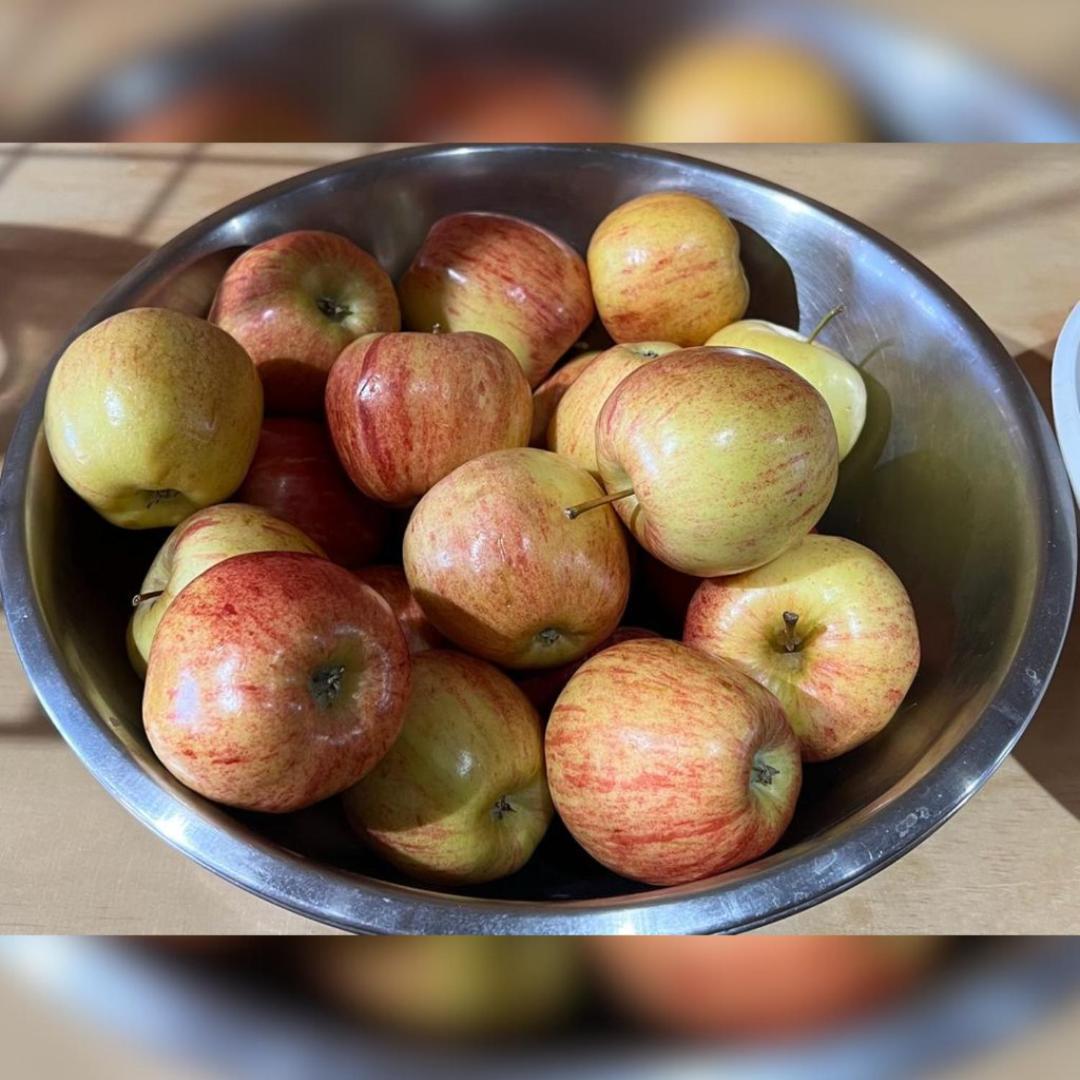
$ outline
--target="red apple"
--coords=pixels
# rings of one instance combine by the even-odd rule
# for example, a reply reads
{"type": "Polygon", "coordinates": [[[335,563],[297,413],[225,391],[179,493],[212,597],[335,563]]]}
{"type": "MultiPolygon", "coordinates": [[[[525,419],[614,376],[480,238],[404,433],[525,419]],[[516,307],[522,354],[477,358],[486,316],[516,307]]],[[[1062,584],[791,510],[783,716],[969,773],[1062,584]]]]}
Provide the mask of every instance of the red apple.
{"type": "Polygon", "coordinates": [[[531,431],[532,406],[530,389],[512,353],[502,343],[485,333],[381,333],[364,337],[345,349],[332,368],[325,394],[327,421],[339,458],[356,486],[372,498],[397,507],[410,506],[430,488],[460,465],[487,452],[526,445],[531,431]]]}
{"type": "Polygon", "coordinates": [[[181,782],[206,797],[231,806],[267,812],[294,811],[341,792],[365,775],[385,754],[400,730],[408,698],[410,661],[404,637],[386,601],[344,569],[315,555],[262,551],[225,560],[200,575],[179,593],[160,623],[151,648],[143,701],[143,718],[149,742],[162,763],[181,782]]]}
{"type": "Polygon", "coordinates": [[[436,222],[398,285],[405,325],[411,329],[428,331],[437,326],[450,331],[477,331],[490,334],[509,347],[520,363],[531,386],[537,386],[566,351],[577,342],[594,317],[594,307],[586,263],[576,251],[557,236],[530,222],[502,214],[473,212],[450,215],[436,222]]]}
{"type": "Polygon", "coordinates": [[[327,373],[340,352],[355,339],[371,332],[398,330],[401,316],[392,282],[372,256],[343,236],[324,231],[302,230],[283,234],[253,246],[233,263],[220,284],[209,317],[242,344],[255,363],[263,382],[267,412],[317,413],[321,410],[327,373]]]}
{"type": "Polygon", "coordinates": [[[331,559],[349,568],[368,564],[380,551],[388,530],[388,512],[356,490],[341,467],[326,429],[318,422],[302,418],[267,418],[262,427],[255,458],[235,499],[262,507],[277,517],[291,523],[321,546],[331,559]]]}
{"type": "Polygon", "coordinates": [[[394,613],[404,634],[410,653],[414,654],[447,645],[446,639],[428,620],[412,592],[402,567],[391,565],[372,565],[354,571],[356,577],[381,595],[387,602],[394,613]]]}
{"type": "Polygon", "coordinates": [[[777,699],[732,665],[665,639],[644,639],[617,644],[586,661],[559,696],[550,716],[545,738],[549,786],[557,811],[573,836],[597,861],[625,877],[660,886],[699,880],[760,857],[775,845],[791,820],[801,783],[800,747],[777,699]]]}

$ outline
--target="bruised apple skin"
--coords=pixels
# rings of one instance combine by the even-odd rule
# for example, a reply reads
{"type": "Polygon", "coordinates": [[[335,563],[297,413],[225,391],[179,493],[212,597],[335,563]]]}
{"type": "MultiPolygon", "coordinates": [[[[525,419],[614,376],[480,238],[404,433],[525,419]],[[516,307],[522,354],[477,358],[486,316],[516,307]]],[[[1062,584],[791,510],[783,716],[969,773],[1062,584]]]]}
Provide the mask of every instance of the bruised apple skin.
{"type": "Polygon", "coordinates": [[[395,565],[371,565],[354,571],[355,576],[385,599],[397,619],[411,654],[448,646],[447,640],[428,620],[410,588],[403,568],[395,565]]]}
{"type": "Polygon", "coordinates": [[[143,721],[153,752],[179,781],[207,798],[234,807],[272,813],[295,811],[337,794],[359,780],[380,760],[398,736],[408,700],[410,661],[404,637],[387,603],[348,571],[318,556],[296,553],[263,552],[233,557],[210,568],[181,591],[161,621],[150,654],[143,700],[143,721]]]}

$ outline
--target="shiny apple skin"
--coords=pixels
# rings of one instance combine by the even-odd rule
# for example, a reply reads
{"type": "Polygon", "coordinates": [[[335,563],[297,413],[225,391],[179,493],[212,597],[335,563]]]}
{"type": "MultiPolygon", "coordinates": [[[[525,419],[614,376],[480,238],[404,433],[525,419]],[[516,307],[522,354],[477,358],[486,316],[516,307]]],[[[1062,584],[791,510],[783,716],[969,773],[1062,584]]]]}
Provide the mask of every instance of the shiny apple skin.
{"type": "Polygon", "coordinates": [[[732,665],[665,639],[643,639],[615,645],[586,661],[562,691],[549,718],[545,739],[549,787],[558,813],[575,839],[600,863],[625,877],[655,885],[674,885],[702,879],[761,857],[776,844],[791,820],[801,783],[802,769],[798,742],[776,698],[732,665]]]}
{"type": "Polygon", "coordinates": [[[701,578],[740,572],[769,562],[816,525],[834,493],[838,471],[838,449],[835,427],[826,402],[812,386],[789,368],[756,354],[721,348],[702,347],[674,352],[646,364],[620,382],[605,403],[597,423],[597,458],[605,488],[611,493],[632,487],[634,494],[615,503],[617,512],[646,550],[675,570],[701,578]]]}
{"type": "Polygon", "coordinates": [[[228,268],[215,297],[208,319],[230,333],[248,351],[262,379],[267,413],[320,414],[326,377],[335,359],[350,342],[368,333],[400,329],[400,310],[393,283],[372,256],[343,236],[318,230],[299,230],[273,237],[247,250],[228,268]],[[340,313],[332,317],[318,307],[322,299],[337,305],[340,313]]]}
{"type": "Polygon", "coordinates": [[[768,565],[747,573],[703,581],[689,604],[683,640],[690,646],[730,661],[778,696],[802,745],[804,761],[821,761],[849,751],[876,735],[894,717],[915,677],[920,663],[920,641],[913,608],[902,582],[876,553],[845,538],[817,534],[808,536],[768,565]],[[795,652],[783,648],[784,611],[799,615],[794,629],[803,642],[795,652]]]}
{"type": "Polygon", "coordinates": [[[578,341],[595,314],[588,273],[583,258],[563,240],[537,225],[512,216],[482,212],[468,212],[446,216],[433,225],[419,251],[398,285],[405,327],[428,332],[437,324],[445,331],[476,331],[490,334],[509,347],[518,360],[532,388],[541,383],[562,355],[578,341]]]}
{"type": "Polygon", "coordinates": [[[143,701],[144,726],[154,752],[175,778],[205,797],[233,807],[275,813],[298,810],[341,792],[365,775],[387,751],[400,731],[408,698],[411,665],[405,639],[386,601],[344,569],[315,555],[265,552],[238,556],[215,565],[185,588],[164,615],[151,649],[143,701]],[[341,683],[333,700],[319,700],[311,681],[340,667],[341,683]]]}
{"type": "Polygon", "coordinates": [[[366,564],[379,554],[390,525],[386,509],[358,492],[342,469],[326,428],[318,421],[297,417],[277,417],[265,419],[254,458],[236,499],[265,508],[273,515],[292,524],[319,544],[332,560],[351,569],[366,564]]]}
{"type": "Polygon", "coordinates": [[[533,392],[533,418],[531,435],[529,445],[541,449],[553,449],[548,445],[547,434],[551,419],[560,401],[569,388],[600,353],[596,350],[589,350],[567,361],[555,369],[533,392]]]}
{"type": "Polygon", "coordinates": [[[564,508],[603,494],[599,486],[585,470],[549,451],[522,448],[495,452],[466,463],[432,488],[415,509],[405,533],[402,558],[411,589],[430,621],[450,640],[470,653],[510,668],[554,667],[580,657],[612,633],[618,625],[628,598],[630,573],[626,538],[613,512],[605,506],[570,521],[564,508]]]}
{"type": "Polygon", "coordinates": [[[532,403],[530,388],[510,349],[494,338],[483,333],[404,333],[369,335],[347,347],[332,367],[326,389],[326,420],[339,457],[354,484],[369,497],[395,507],[411,506],[433,485],[463,463],[490,451],[527,445],[531,429],[532,403]]]}
{"type": "Polygon", "coordinates": [[[421,881],[446,885],[477,884],[501,878],[521,868],[532,855],[554,815],[544,773],[543,740],[539,716],[520,689],[492,664],[457,652],[434,650],[413,657],[411,693],[402,730],[392,748],[371,772],[342,796],[348,821],[364,842],[402,871],[421,881]]]}
{"type": "Polygon", "coordinates": [[[371,565],[354,571],[355,576],[382,596],[387,602],[398,620],[411,654],[447,646],[447,640],[428,620],[409,587],[403,567],[394,565],[371,565]]]}
{"type": "Polygon", "coordinates": [[[706,200],[686,192],[670,191],[645,194],[616,207],[598,226],[590,241],[586,258],[596,304],[602,322],[615,343],[653,340],[674,342],[682,347],[700,346],[720,328],[742,317],[749,302],[749,286],[739,257],[740,245],[738,231],[722,211],[706,200]]]}

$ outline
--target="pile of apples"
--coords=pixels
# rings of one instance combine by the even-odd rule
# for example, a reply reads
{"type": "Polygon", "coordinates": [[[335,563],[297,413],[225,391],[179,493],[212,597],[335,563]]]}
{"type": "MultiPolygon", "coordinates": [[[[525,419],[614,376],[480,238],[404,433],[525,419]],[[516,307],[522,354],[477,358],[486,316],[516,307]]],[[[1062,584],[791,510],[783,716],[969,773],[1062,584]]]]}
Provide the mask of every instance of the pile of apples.
{"type": "Polygon", "coordinates": [[[461,212],[436,222],[397,287],[373,258],[345,237],[315,230],[287,233],[251,247],[227,269],[206,320],[163,308],[129,309],[93,327],[70,344],[53,371],[45,407],[46,441],[63,480],[112,524],[131,529],[174,527],[144,577],[128,632],[128,653],[144,681],[143,718],[148,741],[166,768],[190,789],[227,806],[281,814],[337,796],[358,839],[411,877],[440,885],[480,884],[517,871],[531,856],[557,811],[574,838],[599,862],[630,879],[662,885],[695,881],[757,858],[774,846],[791,821],[806,763],[836,757],[874,736],[895,714],[919,667],[919,637],[905,588],[879,557],[856,542],[815,532],[865,418],[866,394],[858,368],[811,336],[743,317],[750,297],[735,226],[717,206],[688,192],[662,191],[618,205],[596,228],[586,258],[539,225],[497,213],[461,212]],[[638,614],[673,609],[684,627],[681,642],[623,622],[629,602],[638,614]],[[579,345],[597,315],[614,345],[588,353],[579,345]]]}

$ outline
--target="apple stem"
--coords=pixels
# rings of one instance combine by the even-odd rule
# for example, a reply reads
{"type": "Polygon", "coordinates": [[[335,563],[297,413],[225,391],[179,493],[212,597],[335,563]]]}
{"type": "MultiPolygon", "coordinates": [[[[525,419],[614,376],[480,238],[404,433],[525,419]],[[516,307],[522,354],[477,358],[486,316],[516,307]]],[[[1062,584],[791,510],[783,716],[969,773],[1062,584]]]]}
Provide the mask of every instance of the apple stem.
{"type": "Polygon", "coordinates": [[[838,304],[826,313],[819,321],[807,339],[808,343],[813,343],[826,326],[837,316],[844,311],[844,304],[838,304]]]}
{"type": "Polygon", "coordinates": [[[442,333],[443,329],[441,322],[436,322],[432,325],[430,333],[434,334],[438,334],[442,333]]]}
{"type": "Polygon", "coordinates": [[[145,593],[135,594],[131,602],[133,608],[137,608],[143,603],[156,598],[162,595],[164,590],[150,591],[145,593]]]}
{"type": "Polygon", "coordinates": [[[565,508],[564,513],[568,519],[573,520],[585,512],[603,505],[609,504],[630,496],[634,494],[633,489],[629,488],[592,499],[570,507],[565,508]]]}
{"type": "Polygon", "coordinates": [[[785,652],[790,653],[797,651],[802,643],[802,639],[796,634],[796,625],[799,619],[799,615],[790,611],[785,611],[783,614],[784,630],[783,641],[783,647],[785,652]]]}

